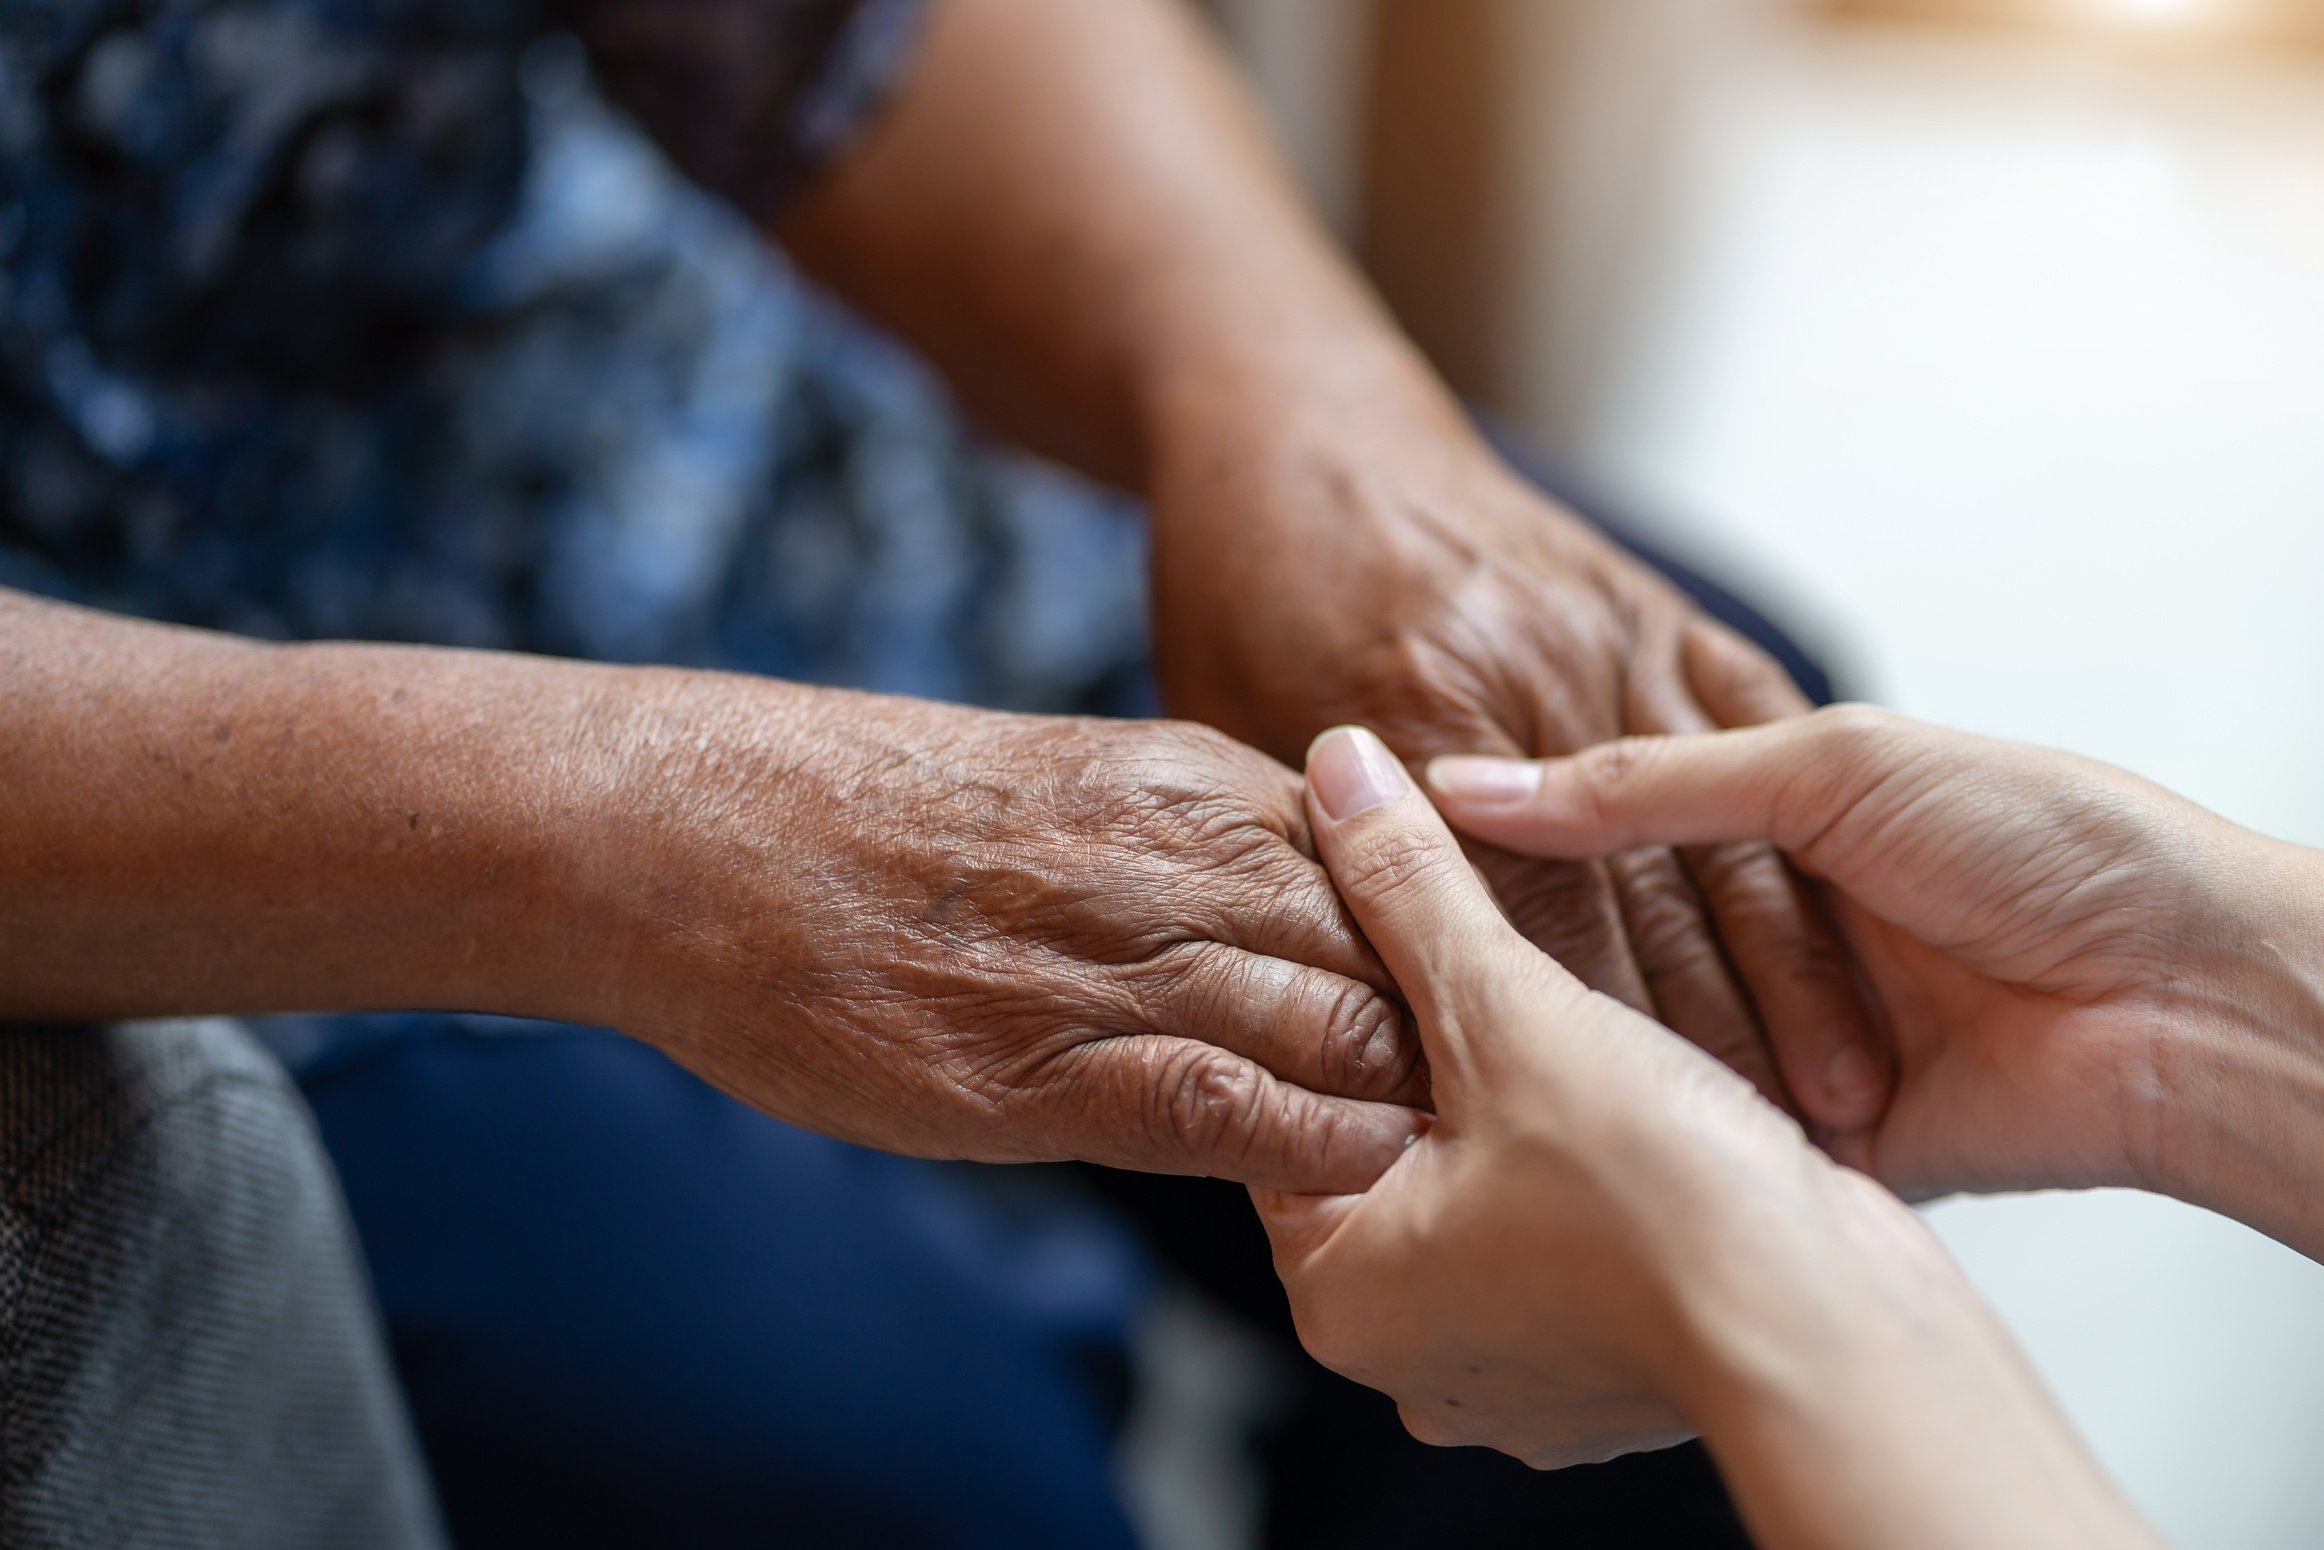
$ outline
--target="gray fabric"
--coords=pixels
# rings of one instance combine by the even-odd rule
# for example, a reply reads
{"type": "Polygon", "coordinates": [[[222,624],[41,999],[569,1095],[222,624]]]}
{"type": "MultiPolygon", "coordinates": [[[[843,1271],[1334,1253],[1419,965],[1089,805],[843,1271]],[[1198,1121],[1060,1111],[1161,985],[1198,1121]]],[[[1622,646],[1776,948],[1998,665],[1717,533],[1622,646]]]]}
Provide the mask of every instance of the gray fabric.
{"type": "Polygon", "coordinates": [[[278,1065],[238,1026],[209,1020],[93,1029],[0,1029],[0,1547],[436,1547],[443,1543],[426,1477],[397,1393],[340,1193],[303,1102],[278,1065]]]}

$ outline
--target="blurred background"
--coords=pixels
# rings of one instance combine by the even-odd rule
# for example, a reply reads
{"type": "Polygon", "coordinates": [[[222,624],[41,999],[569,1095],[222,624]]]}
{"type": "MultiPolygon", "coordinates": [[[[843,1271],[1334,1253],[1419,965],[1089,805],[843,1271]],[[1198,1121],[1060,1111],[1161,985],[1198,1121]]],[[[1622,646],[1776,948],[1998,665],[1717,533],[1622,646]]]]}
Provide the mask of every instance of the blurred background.
{"type": "MultiPolygon", "coordinates": [[[[2324,291],[2324,0],[1215,0],[1308,184],[1404,318],[1463,390],[1533,434],[1666,538],[1781,607],[1861,698],[2000,735],[2067,746],[2140,770],[2257,829],[2324,845],[2324,291]]],[[[2242,1550],[2324,1544],[2324,1271],[2248,1231],[2167,1202],[2108,1193],[1944,1203],[1930,1217],[2016,1330],[2097,1452],[2175,1543],[2242,1550]]]]}

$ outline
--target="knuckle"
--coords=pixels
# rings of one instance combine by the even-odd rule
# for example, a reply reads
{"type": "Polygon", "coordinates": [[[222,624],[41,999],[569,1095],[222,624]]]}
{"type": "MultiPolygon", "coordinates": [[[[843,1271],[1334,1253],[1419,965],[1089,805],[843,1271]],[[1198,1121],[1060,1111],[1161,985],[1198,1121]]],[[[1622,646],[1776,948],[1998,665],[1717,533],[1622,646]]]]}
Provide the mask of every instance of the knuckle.
{"type": "Polygon", "coordinates": [[[1392,906],[1407,897],[1428,888],[1445,859],[1444,848],[1429,834],[1414,830],[1401,829],[1370,835],[1349,849],[1336,878],[1343,891],[1378,904],[1392,906]]]}
{"type": "Polygon", "coordinates": [[[1192,1051],[1176,1060],[1159,1085],[1156,1121],[1162,1139],[1194,1159],[1233,1158],[1247,1153],[1255,1137],[1261,1086],[1258,1072],[1250,1064],[1222,1050],[1204,1048],[1192,1051]]]}
{"type": "Polygon", "coordinates": [[[1904,723],[1895,713],[1879,707],[1858,703],[1848,703],[1824,708],[1814,712],[1811,718],[1816,734],[1836,752],[1845,755],[1859,755],[1882,747],[1894,738],[1904,723]]]}
{"type": "Polygon", "coordinates": [[[1497,860],[1485,868],[1490,883],[1517,927],[1543,951],[1571,965],[1596,963],[1622,938],[1622,921],[1606,877],[1594,863],[1497,860]]]}
{"type": "Polygon", "coordinates": [[[1779,682],[1788,686],[1789,679],[1783,668],[1757,644],[1723,627],[1708,627],[1702,632],[1702,649],[1696,668],[1708,681],[1709,689],[1732,697],[1760,690],[1779,682]]]}
{"type": "Polygon", "coordinates": [[[1709,930],[1709,923],[1671,867],[1660,861],[1625,879],[1624,920],[1632,950],[1642,969],[1652,977],[1721,967],[1723,962],[1709,930]]]}
{"type": "Polygon", "coordinates": [[[1860,811],[1880,812],[1883,793],[1897,790],[1898,779],[1917,767],[1926,767],[1926,730],[1891,712],[1872,706],[1853,704],[1820,709],[1810,720],[1810,757],[1779,784],[1775,805],[1775,839],[1784,849],[1802,857],[1815,854],[1860,811]]]}
{"type": "Polygon", "coordinates": [[[1157,722],[1157,752],[1163,761],[1179,770],[1183,778],[1208,784],[1226,780],[1236,788],[1252,795],[1275,796],[1286,790],[1296,791],[1297,777],[1285,767],[1227,733],[1206,724],[1180,720],[1157,722]]]}
{"type": "Polygon", "coordinates": [[[1228,1013],[1245,988],[1231,968],[1235,955],[1215,943],[1173,936],[1144,955],[1120,966],[1116,973],[1129,1004],[1146,1015],[1144,1020],[1159,1031],[1210,1027],[1228,1013]]]}
{"type": "Polygon", "coordinates": [[[1754,935],[1797,934],[1800,930],[1799,897],[1787,867],[1774,850],[1759,844],[1733,843],[1707,847],[1691,856],[1691,866],[1697,883],[1719,917],[1722,929],[1731,935],[1746,931],[1754,935]]]}
{"type": "Polygon", "coordinates": [[[1574,771],[1593,818],[1601,824],[1616,815],[1633,786],[1646,775],[1661,754],[1665,740],[1649,736],[1629,736],[1593,746],[1575,760],[1574,771]]]}
{"type": "Polygon", "coordinates": [[[1333,1095],[1376,1099],[1397,1091],[1410,1075],[1418,1050],[1403,1036],[1402,1023],[1394,1007],[1367,986],[1349,980],[1330,990],[1323,1010],[1320,1069],[1327,1088],[1333,1095]]]}

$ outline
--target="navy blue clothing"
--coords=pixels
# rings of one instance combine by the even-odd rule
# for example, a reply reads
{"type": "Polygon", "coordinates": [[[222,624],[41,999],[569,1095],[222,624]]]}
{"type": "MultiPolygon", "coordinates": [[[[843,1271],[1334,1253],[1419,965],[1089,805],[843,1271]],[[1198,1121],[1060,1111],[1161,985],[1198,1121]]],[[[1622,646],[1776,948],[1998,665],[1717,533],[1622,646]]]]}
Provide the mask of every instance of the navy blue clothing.
{"type": "Polygon", "coordinates": [[[1046,1175],[924,1163],[846,1146],[768,1120],[629,1039],[576,1029],[512,1035],[430,1027],[311,1068],[302,1081],[346,1188],[448,1521],[462,1546],[865,1546],[973,1550],[1128,1550],[1131,1534],[1112,1493],[1109,1452],[1126,1388],[1123,1323],[1148,1282],[1143,1254],[1093,1208],[1039,1191],[1046,1175]]]}

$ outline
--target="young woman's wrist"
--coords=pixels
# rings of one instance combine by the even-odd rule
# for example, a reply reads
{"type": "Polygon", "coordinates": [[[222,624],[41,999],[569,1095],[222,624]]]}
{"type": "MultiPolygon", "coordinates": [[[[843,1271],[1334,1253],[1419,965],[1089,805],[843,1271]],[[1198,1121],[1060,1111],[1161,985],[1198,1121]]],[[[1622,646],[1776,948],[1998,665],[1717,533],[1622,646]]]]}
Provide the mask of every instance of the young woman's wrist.
{"type": "Polygon", "coordinates": [[[1769,1550],[1880,1544],[1906,1550],[1961,1550],[1993,1544],[2113,1547],[2151,1542],[2058,1413],[2004,1329],[1915,1214],[1869,1180],[1832,1170],[1832,1187],[1795,1219],[1801,1224],[1782,1247],[1695,1299],[1679,1405],[1706,1442],[1757,1541],[1769,1550]],[[1963,1478],[1978,1480],[1976,1493],[1960,1491],[1963,1478]]]}
{"type": "Polygon", "coordinates": [[[2279,882],[2274,895],[2276,902],[2263,950],[2268,958],[2278,964],[2283,989],[2277,1013],[2283,1033],[2313,1050],[2324,1052],[2324,850],[2277,842],[2279,882]]]}
{"type": "Polygon", "coordinates": [[[2256,838],[2235,853],[2229,902],[2209,953],[2216,963],[2187,976],[2207,987],[2185,1016],[2174,1018],[2160,1038],[2156,1101],[2160,1114],[2154,1178],[2144,1181],[2155,1191],[2218,1211],[2278,1238],[2317,1258],[2324,1253],[2324,1089],[2324,853],[2256,838]]]}
{"type": "Polygon", "coordinates": [[[1969,1294],[1956,1269],[1910,1209],[1872,1181],[1811,1157],[1802,1166],[1813,1175],[1806,1187],[1784,1191],[1779,1204],[1763,1194],[1752,1203],[1750,1219],[1693,1246],[1690,1269],[1673,1270],[1679,1327],[1668,1385],[1690,1420],[1709,1438],[1764,1408],[1806,1401],[1831,1387],[1835,1373],[1863,1366],[1872,1350],[1922,1318],[1921,1308],[1949,1313],[1969,1294]]]}

